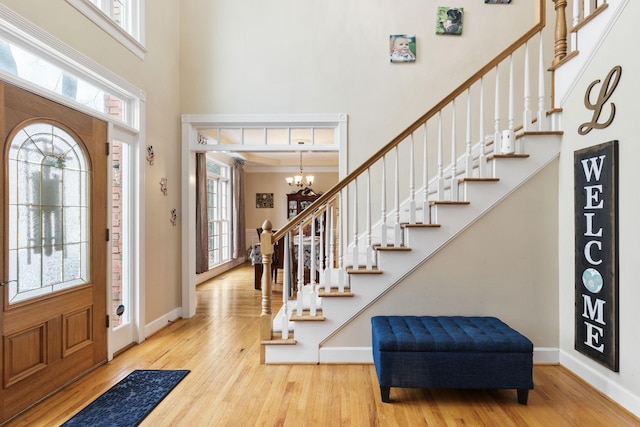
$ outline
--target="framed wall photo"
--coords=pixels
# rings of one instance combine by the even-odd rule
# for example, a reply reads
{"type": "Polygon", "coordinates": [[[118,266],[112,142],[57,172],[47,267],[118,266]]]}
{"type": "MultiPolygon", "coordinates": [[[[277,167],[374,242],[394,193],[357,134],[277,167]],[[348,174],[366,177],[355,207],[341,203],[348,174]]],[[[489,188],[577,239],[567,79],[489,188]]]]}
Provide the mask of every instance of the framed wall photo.
{"type": "Polygon", "coordinates": [[[273,193],[256,193],[256,208],[273,208],[274,206],[274,198],[273,193]]]}
{"type": "Polygon", "coordinates": [[[389,48],[390,62],[394,63],[409,62],[416,62],[416,38],[415,34],[397,34],[395,35],[390,35],[389,42],[389,48]]]}
{"type": "Polygon", "coordinates": [[[436,30],[436,34],[461,35],[463,28],[463,22],[464,8],[450,7],[444,6],[446,7],[438,7],[437,11],[436,30]]]}

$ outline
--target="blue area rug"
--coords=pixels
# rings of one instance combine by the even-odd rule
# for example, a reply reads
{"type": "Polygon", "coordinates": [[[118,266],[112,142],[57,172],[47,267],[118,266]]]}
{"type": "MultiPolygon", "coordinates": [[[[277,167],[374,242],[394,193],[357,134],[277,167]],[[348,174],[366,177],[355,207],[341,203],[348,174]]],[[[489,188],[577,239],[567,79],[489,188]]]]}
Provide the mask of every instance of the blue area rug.
{"type": "Polygon", "coordinates": [[[126,377],[103,394],[61,426],[66,427],[78,426],[87,427],[112,427],[119,426],[126,427],[139,425],[142,421],[170,392],[190,371],[186,370],[135,370],[126,377]]]}

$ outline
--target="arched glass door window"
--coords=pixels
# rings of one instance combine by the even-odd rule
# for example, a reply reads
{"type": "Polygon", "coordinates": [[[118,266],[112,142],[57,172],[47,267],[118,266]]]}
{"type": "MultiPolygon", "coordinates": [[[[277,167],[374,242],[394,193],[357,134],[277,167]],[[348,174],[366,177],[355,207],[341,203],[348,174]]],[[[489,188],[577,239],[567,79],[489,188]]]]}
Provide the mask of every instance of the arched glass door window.
{"type": "Polygon", "coordinates": [[[88,203],[89,172],[85,153],[73,136],[53,123],[38,122],[25,125],[12,139],[8,155],[9,224],[8,231],[9,266],[9,302],[14,303],[85,283],[89,280],[88,203]]]}

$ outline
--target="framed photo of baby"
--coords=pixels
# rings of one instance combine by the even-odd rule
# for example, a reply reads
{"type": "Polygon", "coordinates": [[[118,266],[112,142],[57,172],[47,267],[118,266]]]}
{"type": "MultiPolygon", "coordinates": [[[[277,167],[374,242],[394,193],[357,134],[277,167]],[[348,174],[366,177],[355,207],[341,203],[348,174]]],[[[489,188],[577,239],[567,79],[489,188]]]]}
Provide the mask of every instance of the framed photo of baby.
{"type": "Polygon", "coordinates": [[[416,62],[416,38],[415,34],[397,34],[395,35],[390,35],[389,42],[389,48],[390,62],[394,63],[407,62],[416,62]]]}
{"type": "Polygon", "coordinates": [[[462,7],[448,7],[438,7],[437,11],[436,34],[461,35],[463,28],[463,17],[464,11],[462,7]]]}

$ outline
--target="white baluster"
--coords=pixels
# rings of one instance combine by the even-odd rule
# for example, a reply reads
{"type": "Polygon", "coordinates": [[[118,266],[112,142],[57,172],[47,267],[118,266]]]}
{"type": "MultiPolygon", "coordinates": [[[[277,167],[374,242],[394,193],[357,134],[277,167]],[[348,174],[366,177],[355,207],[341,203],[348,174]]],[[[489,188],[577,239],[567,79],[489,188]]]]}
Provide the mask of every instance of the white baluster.
{"type": "Polygon", "coordinates": [[[288,300],[291,288],[291,275],[290,243],[289,233],[286,233],[283,239],[284,248],[283,255],[284,256],[283,263],[284,274],[283,281],[283,290],[282,295],[283,303],[282,326],[281,324],[282,332],[282,339],[284,340],[288,339],[288,328],[289,324],[288,305],[288,300]]]}
{"type": "Polygon", "coordinates": [[[380,243],[382,247],[387,247],[388,244],[387,239],[387,223],[386,200],[386,181],[387,183],[386,174],[386,157],[384,154],[382,158],[381,185],[381,192],[382,190],[381,199],[381,243],[380,243]]]}
{"type": "Polygon", "coordinates": [[[473,167],[472,144],[472,136],[471,106],[471,92],[469,87],[467,90],[467,98],[466,121],[466,147],[465,170],[465,175],[468,179],[472,177],[473,167]]]}
{"type": "Polygon", "coordinates": [[[438,156],[437,160],[438,164],[437,195],[437,200],[440,201],[444,200],[444,180],[443,157],[443,148],[442,125],[442,111],[438,111],[438,156]]]}
{"type": "Polygon", "coordinates": [[[359,269],[359,261],[358,222],[358,185],[358,180],[357,178],[353,180],[354,186],[354,192],[353,225],[353,262],[352,268],[356,270],[359,269]]]}
{"type": "Polygon", "coordinates": [[[303,238],[303,232],[302,223],[300,223],[298,227],[298,235],[297,258],[297,275],[298,279],[297,284],[298,288],[296,306],[298,316],[302,316],[303,311],[304,293],[304,276],[303,265],[304,263],[302,250],[303,238]]]}
{"type": "Polygon", "coordinates": [[[346,272],[344,262],[344,257],[347,233],[346,232],[346,211],[347,207],[345,202],[346,198],[345,194],[346,190],[346,187],[339,192],[339,222],[338,226],[339,234],[338,238],[339,242],[338,249],[339,253],[338,280],[338,286],[339,292],[344,292],[346,277],[346,272]]]}
{"type": "Polygon", "coordinates": [[[508,105],[508,127],[503,131],[501,144],[502,146],[502,153],[507,154],[513,154],[515,151],[514,119],[514,87],[513,64],[513,55],[509,55],[509,74],[508,97],[509,102],[508,105]]]}
{"type": "Polygon", "coordinates": [[[501,142],[500,119],[500,95],[499,72],[499,68],[496,64],[496,78],[495,87],[494,110],[494,153],[497,154],[501,153],[501,142]]]}
{"type": "Polygon", "coordinates": [[[480,80],[479,108],[479,134],[480,142],[479,140],[480,148],[479,161],[479,165],[478,174],[480,178],[486,177],[488,173],[487,170],[486,143],[484,116],[484,76],[480,80]]]}
{"type": "Polygon", "coordinates": [[[547,130],[546,123],[546,113],[544,108],[545,100],[545,85],[544,80],[545,72],[543,52],[543,43],[542,32],[540,32],[539,55],[538,89],[538,110],[537,114],[538,130],[542,131],[547,130]]]}
{"type": "Polygon", "coordinates": [[[394,181],[395,185],[394,206],[395,210],[394,238],[394,246],[398,247],[402,246],[401,236],[400,215],[400,206],[399,195],[400,191],[399,180],[400,182],[399,173],[399,150],[397,144],[395,147],[395,177],[394,181]]]}
{"type": "MultiPolygon", "coordinates": [[[[310,314],[312,317],[316,316],[316,294],[317,296],[316,287],[316,239],[315,241],[316,233],[316,222],[315,211],[311,215],[311,235],[309,236],[310,252],[310,282],[309,286],[310,290],[309,294],[310,314]]],[[[299,254],[304,254],[304,246],[302,243],[299,248],[299,254]]]]}
{"type": "Polygon", "coordinates": [[[428,146],[427,129],[427,125],[425,121],[424,127],[423,146],[423,183],[424,187],[423,194],[423,224],[431,224],[431,219],[430,210],[428,197],[429,189],[428,161],[428,146]]]}
{"type": "Polygon", "coordinates": [[[415,191],[415,182],[414,149],[414,133],[411,134],[410,149],[410,166],[409,177],[410,181],[409,185],[410,193],[409,220],[410,224],[416,224],[416,214],[415,191]]]}
{"type": "Polygon", "coordinates": [[[328,228],[328,242],[327,247],[329,248],[328,257],[328,261],[325,270],[325,292],[329,294],[331,290],[332,278],[332,273],[334,265],[334,237],[335,239],[334,228],[335,225],[334,220],[334,209],[331,205],[327,214],[328,228]]]}
{"type": "Polygon", "coordinates": [[[366,192],[366,258],[365,263],[367,271],[372,269],[373,255],[373,251],[371,235],[371,185],[370,168],[368,168],[366,174],[367,181],[366,192]]]}
{"type": "Polygon", "coordinates": [[[528,40],[525,44],[524,71],[524,95],[523,127],[524,131],[529,131],[532,127],[531,95],[531,89],[529,55],[529,45],[528,40]]]}
{"type": "Polygon", "coordinates": [[[451,135],[451,171],[450,194],[450,201],[458,201],[459,199],[458,189],[457,168],[457,153],[456,149],[457,143],[456,116],[455,98],[452,101],[452,116],[451,120],[452,124],[451,135]]]}

